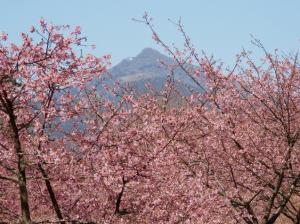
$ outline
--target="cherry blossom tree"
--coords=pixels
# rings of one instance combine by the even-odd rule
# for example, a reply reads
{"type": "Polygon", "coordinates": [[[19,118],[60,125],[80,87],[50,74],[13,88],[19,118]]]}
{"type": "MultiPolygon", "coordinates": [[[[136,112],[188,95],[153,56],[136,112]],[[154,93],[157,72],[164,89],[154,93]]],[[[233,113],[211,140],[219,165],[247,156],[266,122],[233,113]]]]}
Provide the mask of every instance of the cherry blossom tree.
{"type": "Polygon", "coordinates": [[[116,83],[104,88],[119,100],[112,100],[99,92],[95,80],[106,71],[109,56],[99,58],[81,53],[80,48],[87,46],[86,38],[82,37],[80,27],[70,32],[68,26],[54,26],[41,20],[39,29],[32,27],[29,34],[22,34],[22,44],[9,44],[7,35],[3,33],[0,48],[0,189],[0,219],[5,222],[38,223],[227,223],[270,224],[280,221],[300,224],[299,123],[299,62],[297,54],[280,56],[277,51],[271,55],[258,40],[253,39],[253,43],[266,54],[260,63],[252,59],[249,52],[243,51],[237,55],[236,65],[229,70],[211,57],[196,52],[181,23],[174,23],[183,35],[185,42],[184,49],[171,48],[158,36],[147,14],[143,20],[153,33],[153,37],[174,59],[175,65],[165,65],[171,70],[164,88],[158,92],[149,87],[149,92],[139,96],[116,83]],[[181,68],[199,89],[186,87],[190,95],[182,95],[174,83],[173,70],[181,68]]]}
{"type": "MultiPolygon", "coordinates": [[[[12,217],[25,223],[31,223],[31,212],[39,205],[36,179],[44,180],[54,208],[58,218],[63,218],[47,173],[44,168],[44,164],[49,160],[59,160],[59,152],[55,152],[51,146],[55,141],[50,134],[60,119],[72,118],[73,114],[68,114],[67,105],[59,105],[60,102],[69,102],[69,107],[77,94],[67,94],[75,88],[80,91],[90,79],[105,72],[105,58],[98,58],[91,55],[78,55],[79,47],[85,45],[86,38],[81,36],[80,26],[69,33],[69,26],[57,26],[47,23],[41,18],[39,28],[32,27],[29,34],[21,33],[22,40],[20,44],[9,43],[7,34],[2,33],[1,37],[0,52],[1,61],[0,70],[0,140],[0,169],[1,189],[0,218],[6,220],[7,217],[12,217]]],[[[63,147],[57,150],[63,151],[63,147]]]]}
{"type": "MultiPolygon", "coordinates": [[[[203,184],[210,190],[216,190],[221,197],[210,207],[226,202],[227,208],[233,212],[228,222],[261,223],[270,224],[284,218],[286,222],[300,223],[299,190],[300,185],[299,160],[299,77],[300,71],[298,54],[279,55],[277,50],[272,54],[267,51],[259,40],[253,38],[253,44],[263,51],[265,56],[260,63],[255,60],[251,59],[251,53],[244,51],[237,55],[236,63],[232,70],[224,68],[223,63],[218,63],[212,58],[203,53],[202,55],[197,53],[188,36],[185,32],[181,21],[174,23],[182,35],[185,41],[183,50],[169,47],[158,35],[149,16],[145,15],[142,20],[150,29],[153,34],[153,39],[160,45],[173,57],[177,64],[201,89],[198,94],[194,93],[190,112],[184,116],[196,117],[199,128],[200,137],[194,151],[199,154],[199,158],[188,163],[191,167],[196,163],[201,174],[206,174],[203,178],[203,184]],[[198,69],[190,70],[190,64],[197,65],[198,69]],[[200,77],[204,77],[205,83],[200,81],[200,77]]],[[[218,215],[225,216],[220,211],[218,215]]]]}

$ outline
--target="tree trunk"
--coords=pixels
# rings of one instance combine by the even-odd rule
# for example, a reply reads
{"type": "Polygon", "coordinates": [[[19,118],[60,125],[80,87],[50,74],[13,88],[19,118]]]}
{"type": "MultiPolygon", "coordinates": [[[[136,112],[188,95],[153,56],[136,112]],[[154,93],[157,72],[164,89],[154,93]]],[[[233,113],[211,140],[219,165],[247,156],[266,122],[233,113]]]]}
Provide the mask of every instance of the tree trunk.
{"type": "Polygon", "coordinates": [[[31,224],[30,210],[29,207],[28,193],[26,183],[26,166],[25,161],[24,154],[22,150],[19,135],[19,131],[17,127],[16,120],[16,118],[13,112],[12,106],[10,105],[8,113],[9,111],[10,124],[12,129],[14,146],[17,158],[18,178],[20,202],[21,206],[21,212],[22,222],[25,224],[31,224]]]}
{"type": "Polygon", "coordinates": [[[60,223],[63,224],[67,223],[64,220],[63,222],[63,217],[57,201],[55,195],[54,191],[52,187],[49,179],[48,176],[41,163],[38,163],[38,167],[43,177],[49,194],[52,204],[53,207],[55,211],[56,215],[59,220],[62,220],[60,223]]]}
{"type": "Polygon", "coordinates": [[[30,224],[31,222],[29,205],[27,188],[26,183],[26,175],[25,162],[24,155],[22,151],[21,146],[19,139],[19,135],[17,131],[14,130],[14,144],[17,156],[18,170],[18,179],[19,185],[20,199],[22,214],[22,219],[24,223],[25,224],[30,224]]]}

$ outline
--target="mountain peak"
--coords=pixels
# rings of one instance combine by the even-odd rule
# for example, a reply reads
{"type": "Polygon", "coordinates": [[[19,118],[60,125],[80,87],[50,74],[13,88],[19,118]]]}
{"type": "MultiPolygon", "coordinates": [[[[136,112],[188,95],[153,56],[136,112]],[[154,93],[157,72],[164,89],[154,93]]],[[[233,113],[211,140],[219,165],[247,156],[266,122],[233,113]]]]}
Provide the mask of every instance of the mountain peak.
{"type": "Polygon", "coordinates": [[[159,53],[160,54],[158,51],[152,48],[148,47],[144,48],[141,52],[142,53],[157,53],[155,54],[159,53]]]}
{"type": "Polygon", "coordinates": [[[139,57],[144,57],[151,58],[155,57],[158,58],[162,56],[163,56],[160,52],[152,48],[145,48],[136,56],[139,57]]]}
{"type": "MultiPolygon", "coordinates": [[[[136,87],[135,88],[146,92],[145,83],[150,83],[158,89],[162,89],[169,73],[168,69],[159,62],[162,61],[168,64],[176,64],[172,58],[165,55],[154,49],[147,47],[142,50],[137,56],[133,57],[129,57],[125,59],[115,66],[109,70],[112,78],[122,83],[126,83],[136,87]]],[[[173,71],[178,84],[182,82],[188,85],[192,85],[193,84],[187,75],[179,68],[173,71]]],[[[184,89],[181,84],[181,90],[185,90],[184,89]]]]}

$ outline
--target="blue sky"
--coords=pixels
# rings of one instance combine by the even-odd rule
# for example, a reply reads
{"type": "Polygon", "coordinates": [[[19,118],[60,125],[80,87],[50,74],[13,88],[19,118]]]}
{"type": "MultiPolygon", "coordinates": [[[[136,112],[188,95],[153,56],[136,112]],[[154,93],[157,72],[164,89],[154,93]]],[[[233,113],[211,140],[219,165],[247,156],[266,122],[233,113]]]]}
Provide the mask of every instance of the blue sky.
{"type": "Polygon", "coordinates": [[[42,0],[7,0],[1,2],[1,9],[0,31],[6,32],[15,40],[19,32],[28,30],[31,25],[36,25],[41,17],[56,24],[80,25],[91,44],[96,44],[97,48],[94,53],[99,55],[111,53],[113,65],[117,63],[123,58],[136,55],[145,47],[150,47],[161,50],[153,41],[150,33],[145,25],[132,21],[132,18],[141,18],[146,10],[154,20],[155,26],[163,38],[170,43],[181,44],[182,40],[176,29],[168,20],[169,18],[176,21],[181,17],[187,32],[191,37],[197,49],[202,49],[229,64],[233,62],[235,56],[243,47],[250,50],[255,49],[250,43],[251,39],[250,34],[254,35],[262,41],[269,50],[278,49],[285,52],[298,50],[300,45],[300,28],[299,24],[300,18],[300,1],[294,0],[190,0],[183,1],[177,0],[56,0],[46,1],[42,0]]]}

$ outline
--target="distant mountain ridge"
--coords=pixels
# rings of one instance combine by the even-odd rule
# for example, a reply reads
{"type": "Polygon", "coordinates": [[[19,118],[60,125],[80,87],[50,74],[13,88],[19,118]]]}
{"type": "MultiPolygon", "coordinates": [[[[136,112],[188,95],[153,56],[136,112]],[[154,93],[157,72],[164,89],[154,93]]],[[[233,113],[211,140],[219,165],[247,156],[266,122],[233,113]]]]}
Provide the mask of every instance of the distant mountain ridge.
{"type": "MultiPolygon", "coordinates": [[[[172,58],[162,54],[156,50],[149,48],[144,48],[138,55],[134,57],[130,57],[123,60],[118,64],[110,69],[108,71],[114,81],[118,81],[122,84],[128,84],[133,87],[140,91],[147,91],[144,84],[149,83],[153,86],[158,90],[162,88],[168,76],[169,72],[161,63],[161,61],[169,65],[176,65],[176,62],[172,58]]],[[[174,77],[178,85],[183,85],[187,84],[195,88],[195,84],[193,82],[185,73],[181,68],[176,68],[174,72],[174,77]]]]}
{"type": "Polygon", "coordinates": [[[116,78],[121,78],[121,80],[125,82],[128,81],[135,81],[141,79],[152,78],[148,76],[152,74],[152,77],[159,77],[165,75],[167,75],[167,71],[162,66],[158,60],[162,60],[168,63],[172,63],[172,59],[164,55],[153,49],[149,48],[146,48],[141,51],[141,53],[134,57],[127,58],[123,60],[118,64],[108,71],[116,78]]]}

